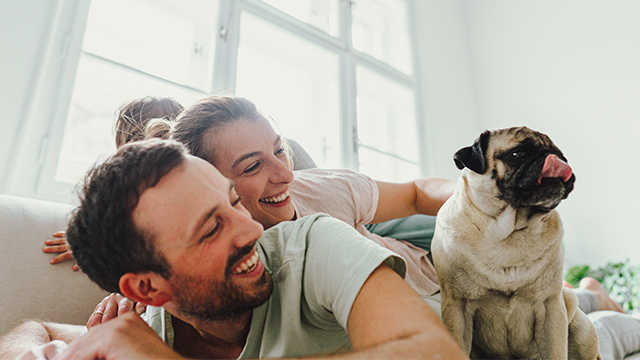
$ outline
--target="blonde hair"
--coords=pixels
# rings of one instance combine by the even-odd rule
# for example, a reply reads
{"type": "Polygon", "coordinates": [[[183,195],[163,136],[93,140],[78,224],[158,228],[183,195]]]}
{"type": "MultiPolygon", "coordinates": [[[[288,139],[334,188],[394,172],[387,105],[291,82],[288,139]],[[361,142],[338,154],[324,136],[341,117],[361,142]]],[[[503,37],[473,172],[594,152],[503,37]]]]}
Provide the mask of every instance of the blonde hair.
{"type": "Polygon", "coordinates": [[[149,120],[145,126],[144,133],[144,140],[155,138],[166,140],[170,138],[172,130],[175,125],[175,120],[171,119],[158,118],[154,118],[149,120]]]}
{"type": "MultiPolygon", "coordinates": [[[[151,119],[160,119],[173,120],[184,110],[183,106],[174,99],[169,97],[159,97],[147,96],[122,104],[116,112],[117,116],[114,126],[116,144],[118,148],[129,142],[142,140],[149,137],[147,134],[147,125],[151,119]]],[[[159,136],[150,136],[153,137],[161,137],[159,136]]]]}

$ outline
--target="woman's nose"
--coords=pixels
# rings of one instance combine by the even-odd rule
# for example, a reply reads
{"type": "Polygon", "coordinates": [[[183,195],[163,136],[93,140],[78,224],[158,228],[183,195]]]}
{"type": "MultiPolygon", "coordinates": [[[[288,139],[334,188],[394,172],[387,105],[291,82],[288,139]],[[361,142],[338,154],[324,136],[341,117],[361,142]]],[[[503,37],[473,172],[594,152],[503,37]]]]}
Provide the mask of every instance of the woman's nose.
{"type": "Polygon", "coordinates": [[[292,182],[294,177],[293,172],[284,162],[278,160],[274,163],[272,176],[270,178],[271,182],[276,183],[287,183],[287,184],[292,182]]]}

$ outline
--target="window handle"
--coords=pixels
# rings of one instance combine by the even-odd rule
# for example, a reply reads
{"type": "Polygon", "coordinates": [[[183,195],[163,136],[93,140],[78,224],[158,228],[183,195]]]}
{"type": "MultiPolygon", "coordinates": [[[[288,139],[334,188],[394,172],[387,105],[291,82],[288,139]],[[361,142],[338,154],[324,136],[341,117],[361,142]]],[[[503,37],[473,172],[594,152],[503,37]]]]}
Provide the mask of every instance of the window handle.
{"type": "Polygon", "coordinates": [[[228,32],[228,28],[224,27],[226,26],[221,26],[220,30],[219,35],[222,40],[227,41],[228,32]]]}
{"type": "Polygon", "coordinates": [[[204,45],[199,42],[195,42],[194,45],[194,53],[197,55],[203,56],[204,50],[204,45]]]}
{"type": "Polygon", "coordinates": [[[362,141],[359,138],[357,132],[357,128],[354,126],[352,129],[352,136],[353,148],[354,152],[356,152],[360,149],[358,148],[363,145],[362,141]]]}

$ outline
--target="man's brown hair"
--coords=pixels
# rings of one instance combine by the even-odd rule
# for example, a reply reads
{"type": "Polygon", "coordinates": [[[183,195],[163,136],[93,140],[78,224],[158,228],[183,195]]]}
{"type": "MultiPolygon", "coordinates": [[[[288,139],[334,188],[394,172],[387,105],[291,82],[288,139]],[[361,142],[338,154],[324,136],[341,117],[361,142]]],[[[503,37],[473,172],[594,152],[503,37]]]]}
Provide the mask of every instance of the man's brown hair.
{"type": "Polygon", "coordinates": [[[154,248],[152,236],[141,231],[134,224],[132,214],[145,190],[154,186],[167,174],[184,163],[185,156],[189,152],[179,142],[165,140],[153,139],[140,142],[129,143],[119,149],[116,154],[91,169],[85,178],[85,183],[80,196],[81,204],[74,212],[67,231],[67,239],[80,269],[102,288],[110,292],[120,292],[119,285],[120,277],[127,273],[155,272],[166,278],[170,277],[171,271],[165,258],[154,248]]]}

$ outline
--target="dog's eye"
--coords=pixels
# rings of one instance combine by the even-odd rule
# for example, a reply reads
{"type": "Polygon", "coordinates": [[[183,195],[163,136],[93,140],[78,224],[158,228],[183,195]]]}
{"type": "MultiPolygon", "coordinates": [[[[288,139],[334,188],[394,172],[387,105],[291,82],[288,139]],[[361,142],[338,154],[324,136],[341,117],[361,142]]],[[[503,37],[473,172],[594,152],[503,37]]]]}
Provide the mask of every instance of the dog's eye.
{"type": "Polygon", "coordinates": [[[513,151],[511,155],[512,157],[518,159],[522,159],[526,156],[526,152],[524,151],[513,151]]]}

